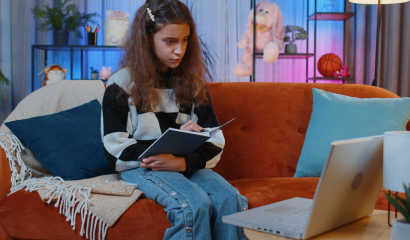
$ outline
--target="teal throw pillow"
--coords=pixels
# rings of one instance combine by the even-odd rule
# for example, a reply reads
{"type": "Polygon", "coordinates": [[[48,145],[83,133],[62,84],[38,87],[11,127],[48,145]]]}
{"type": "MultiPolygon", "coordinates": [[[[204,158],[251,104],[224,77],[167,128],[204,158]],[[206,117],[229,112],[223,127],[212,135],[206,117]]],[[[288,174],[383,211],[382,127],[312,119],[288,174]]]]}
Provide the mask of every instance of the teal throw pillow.
{"type": "Polygon", "coordinates": [[[387,131],[405,131],[407,123],[410,117],[410,98],[367,98],[363,99],[336,94],[313,88],[313,105],[311,117],[305,138],[303,147],[298,162],[296,172],[294,177],[319,177],[329,153],[332,141],[380,135],[387,131]]]}
{"type": "Polygon", "coordinates": [[[90,102],[71,109],[59,112],[54,114],[35,117],[27,119],[14,121],[5,123],[8,128],[20,139],[24,141],[27,146],[34,154],[41,163],[52,175],[61,177],[65,180],[75,180],[95,177],[101,175],[115,173],[109,166],[105,156],[104,151],[101,134],[101,105],[96,99],[90,102]]]}

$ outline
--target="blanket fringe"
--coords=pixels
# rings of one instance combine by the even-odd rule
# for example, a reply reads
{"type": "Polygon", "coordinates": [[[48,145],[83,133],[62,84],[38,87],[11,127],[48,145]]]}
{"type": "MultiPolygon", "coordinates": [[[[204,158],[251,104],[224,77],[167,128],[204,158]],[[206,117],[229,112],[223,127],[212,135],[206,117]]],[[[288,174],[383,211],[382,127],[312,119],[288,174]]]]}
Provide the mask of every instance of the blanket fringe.
{"type": "Polygon", "coordinates": [[[49,204],[56,199],[55,207],[59,207],[59,212],[65,216],[67,221],[69,222],[74,230],[76,226],[76,217],[79,212],[81,216],[81,228],[80,235],[83,236],[86,232],[86,238],[92,240],[96,240],[95,235],[96,237],[97,226],[98,224],[98,239],[101,240],[105,239],[106,233],[109,225],[103,221],[90,211],[88,210],[88,206],[91,202],[90,197],[91,191],[91,187],[86,187],[76,186],[66,182],[59,177],[48,177],[46,178],[35,178],[24,181],[21,185],[28,191],[33,192],[31,191],[46,190],[47,192],[48,204],[49,204]],[[75,197],[77,193],[81,194],[83,201],[75,197]]]}
{"type": "Polygon", "coordinates": [[[98,240],[104,240],[108,229],[108,224],[100,219],[90,211],[88,209],[88,204],[91,202],[90,197],[92,187],[86,187],[76,186],[66,182],[61,177],[54,177],[32,178],[32,172],[25,165],[21,157],[21,153],[25,148],[17,137],[13,134],[0,134],[0,135],[7,136],[10,144],[10,148],[0,139],[0,145],[4,150],[9,161],[10,168],[12,172],[11,181],[11,187],[9,195],[20,190],[25,188],[26,191],[36,191],[43,190],[47,191],[48,205],[57,198],[56,202],[54,206],[59,208],[60,214],[64,214],[66,217],[66,221],[69,221],[74,231],[76,226],[76,217],[79,212],[81,216],[81,229],[80,234],[82,237],[85,231],[86,234],[86,238],[90,238],[90,240],[95,240],[95,232],[97,229],[97,224],[99,221],[98,230],[98,240]],[[77,192],[82,196],[83,200],[76,198],[77,192]],[[91,224],[89,224],[89,218],[92,218],[91,224]],[[20,172],[17,168],[17,164],[20,168],[20,172]],[[94,218],[95,219],[94,226],[93,223],[94,218]]]}
{"type": "Polygon", "coordinates": [[[7,136],[10,144],[10,148],[2,141],[0,139],[0,145],[4,150],[9,161],[9,165],[12,172],[11,179],[11,187],[9,195],[22,189],[21,183],[28,179],[32,177],[32,172],[26,166],[23,161],[21,157],[21,153],[25,148],[17,137],[13,134],[7,134],[1,133],[2,136],[7,136]],[[17,164],[20,168],[20,172],[17,168],[17,164]],[[15,151],[15,157],[13,154],[15,151]]]}

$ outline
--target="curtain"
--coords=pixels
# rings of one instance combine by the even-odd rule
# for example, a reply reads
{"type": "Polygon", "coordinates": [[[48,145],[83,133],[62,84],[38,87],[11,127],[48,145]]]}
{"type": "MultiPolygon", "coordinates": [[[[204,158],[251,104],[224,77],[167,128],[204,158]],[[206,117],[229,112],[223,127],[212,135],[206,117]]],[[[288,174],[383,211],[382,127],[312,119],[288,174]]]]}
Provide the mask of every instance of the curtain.
{"type": "MultiPolygon", "coordinates": [[[[379,39],[378,76],[378,86],[386,89],[402,97],[410,97],[410,45],[408,44],[410,40],[410,17],[408,13],[410,12],[410,2],[407,3],[382,5],[382,19],[379,39]]],[[[377,4],[372,6],[362,7],[358,12],[358,36],[357,41],[358,45],[357,68],[357,75],[358,83],[365,84],[372,84],[375,73],[376,37],[377,33],[377,4]]]]}
{"type": "Polygon", "coordinates": [[[410,97],[410,27],[410,2],[402,4],[388,5],[383,6],[382,24],[380,36],[379,55],[379,86],[395,93],[402,97],[410,97]]]}
{"type": "Polygon", "coordinates": [[[45,35],[35,30],[35,22],[29,9],[36,7],[36,3],[41,4],[47,1],[37,1],[11,0],[11,29],[12,27],[11,36],[12,42],[11,46],[12,56],[12,69],[13,91],[12,89],[13,110],[19,102],[30,92],[30,86],[29,81],[31,74],[31,45],[36,42],[36,38],[45,35]]]}

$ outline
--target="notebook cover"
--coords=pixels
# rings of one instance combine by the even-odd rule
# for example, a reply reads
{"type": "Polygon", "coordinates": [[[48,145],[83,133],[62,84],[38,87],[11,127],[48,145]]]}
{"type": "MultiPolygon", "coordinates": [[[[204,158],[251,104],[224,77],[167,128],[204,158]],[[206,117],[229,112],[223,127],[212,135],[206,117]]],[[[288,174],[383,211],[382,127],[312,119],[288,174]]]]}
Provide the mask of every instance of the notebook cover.
{"type": "Polygon", "coordinates": [[[198,133],[192,132],[188,133],[186,132],[182,132],[176,129],[169,128],[166,132],[151,145],[145,152],[141,154],[138,160],[141,160],[142,158],[151,156],[159,154],[171,154],[177,157],[183,157],[188,155],[192,153],[210,138],[209,134],[205,133],[198,133]]]}

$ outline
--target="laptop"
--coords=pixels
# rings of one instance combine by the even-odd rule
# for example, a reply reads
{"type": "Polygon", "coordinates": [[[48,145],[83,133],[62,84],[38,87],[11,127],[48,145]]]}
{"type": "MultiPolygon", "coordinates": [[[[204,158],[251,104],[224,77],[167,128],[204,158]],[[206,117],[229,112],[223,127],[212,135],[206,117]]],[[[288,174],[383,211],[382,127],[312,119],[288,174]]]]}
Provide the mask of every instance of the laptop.
{"type": "Polygon", "coordinates": [[[373,212],[382,185],[383,159],[383,136],[370,137],[331,142],[330,152],[326,163],[323,169],[315,194],[314,199],[294,198],[256,208],[226,216],[222,219],[224,223],[256,230],[285,237],[297,239],[307,239],[369,215],[373,212]]]}

